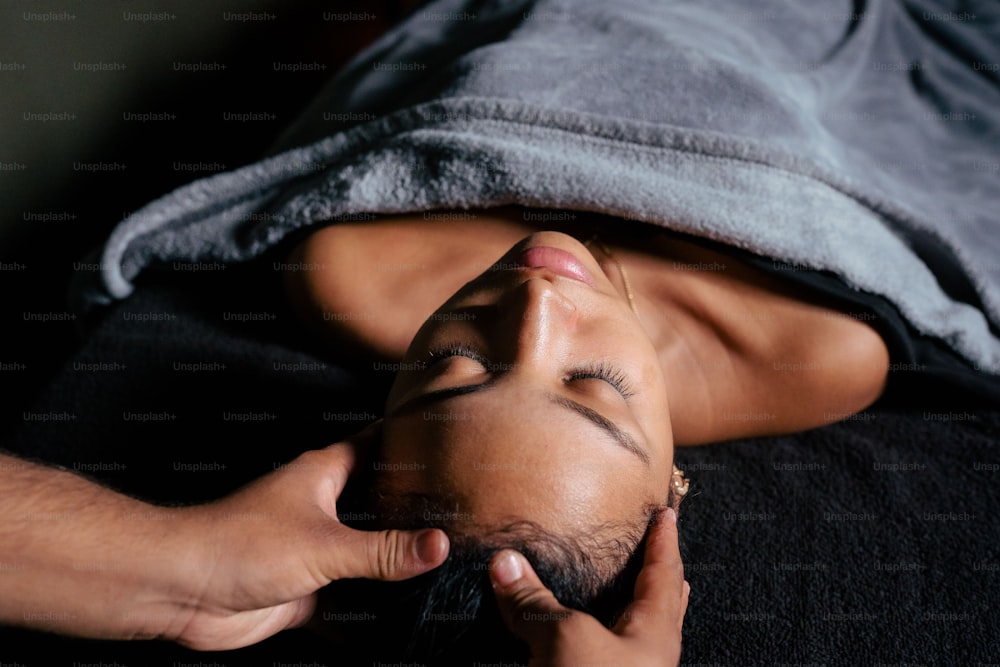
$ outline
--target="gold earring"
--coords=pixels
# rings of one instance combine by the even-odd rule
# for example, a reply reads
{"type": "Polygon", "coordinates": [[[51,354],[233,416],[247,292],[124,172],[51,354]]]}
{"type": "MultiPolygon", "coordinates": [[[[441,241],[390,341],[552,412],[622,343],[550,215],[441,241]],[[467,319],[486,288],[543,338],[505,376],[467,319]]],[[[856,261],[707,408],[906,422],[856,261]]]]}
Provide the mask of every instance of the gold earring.
{"type": "Polygon", "coordinates": [[[682,498],[688,493],[690,482],[684,476],[684,472],[674,465],[671,481],[671,485],[675,494],[680,498],[682,498]]]}

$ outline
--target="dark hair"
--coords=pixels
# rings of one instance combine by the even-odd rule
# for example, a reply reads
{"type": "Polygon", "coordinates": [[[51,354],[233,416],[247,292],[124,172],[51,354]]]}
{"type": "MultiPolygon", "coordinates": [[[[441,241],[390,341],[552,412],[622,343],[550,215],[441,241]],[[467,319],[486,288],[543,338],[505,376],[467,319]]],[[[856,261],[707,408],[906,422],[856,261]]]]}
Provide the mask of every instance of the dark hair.
{"type": "Polygon", "coordinates": [[[323,616],[334,620],[355,619],[344,637],[353,645],[364,648],[367,661],[414,661],[426,664],[462,665],[485,661],[527,663],[528,649],[508,632],[501,619],[488,575],[490,557],[501,548],[513,548],[525,555],[541,579],[563,605],[589,613],[610,628],[632,600],[635,581],[640,570],[646,533],[656,508],[650,505],[645,516],[631,523],[623,522],[594,526],[584,534],[554,535],[531,521],[513,521],[498,528],[476,531],[457,528],[445,508],[455,506],[440,497],[423,494],[382,495],[375,501],[377,527],[409,528],[431,526],[440,527],[450,534],[451,548],[445,564],[423,575],[399,583],[356,580],[334,582],[330,587],[333,614],[323,616]]]}

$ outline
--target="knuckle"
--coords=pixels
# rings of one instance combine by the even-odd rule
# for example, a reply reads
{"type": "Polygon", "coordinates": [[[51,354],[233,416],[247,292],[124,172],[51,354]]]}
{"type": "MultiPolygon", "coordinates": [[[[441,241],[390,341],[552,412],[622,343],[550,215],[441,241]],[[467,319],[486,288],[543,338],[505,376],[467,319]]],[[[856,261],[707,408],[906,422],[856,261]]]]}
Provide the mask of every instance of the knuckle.
{"type": "Polygon", "coordinates": [[[288,465],[283,469],[294,472],[314,471],[323,467],[326,458],[321,450],[309,450],[302,453],[297,457],[288,465]]]}
{"type": "Polygon", "coordinates": [[[671,574],[673,576],[683,581],[684,577],[684,567],[683,563],[680,559],[676,559],[676,560],[668,564],[668,570],[671,574]]]}
{"type": "Polygon", "coordinates": [[[522,613],[533,612],[543,608],[548,596],[548,591],[542,588],[534,587],[526,587],[519,590],[515,591],[512,597],[513,606],[515,610],[522,613]]]}
{"type": "Polygon", "coordinates": [[[297,462],[318,464],[324,457],[324,451],[316,449],[312,449],[302,452],[297,458],[297,462]]]}
{"type": "Polygon", "coordinates": [[[400,533],[396,530],[390,530],[380,534],[379,538],[369,543],[373,545],[369,551],[369,558],[372,574],[379,579],[389,579],[398,568],[400,556],[401,558],[400,533]]]}

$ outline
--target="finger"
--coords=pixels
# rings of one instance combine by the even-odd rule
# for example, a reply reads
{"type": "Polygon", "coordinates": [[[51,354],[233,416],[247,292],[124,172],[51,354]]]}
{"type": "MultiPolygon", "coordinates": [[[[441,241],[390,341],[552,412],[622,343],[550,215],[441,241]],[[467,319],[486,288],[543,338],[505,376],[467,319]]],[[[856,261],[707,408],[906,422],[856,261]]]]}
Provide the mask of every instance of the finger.
{"type": "Polygon", "coordinates": [[[356,452],[367,453],[372,447],[377,445],[381,439],[382,434],[383,420],[381,418],[369,424],[360,432],[346,439],[346,440],[356,452]]]}
{"type": "MultiPolygon", "coordinates": [[[[506,549],[494,554],[490,564],[490,576],[502,618],[507,626],[514,635],[528,644],[534,657],[545,656],[556,639],[560,625],[572,623],[586,624],[587,615],[564,607],[542,583],[524,556],[514,550],[506,549]]],[[[596,625],[596,620],[590,619],[596,625]]]]}
{"type": "Polygon", "coordinates": [[[336,454],[338,462],[345,466],[348,471],[353,470],[359,459],[365,455],[371,453],[372,446],[376,446],[381,437],[383,419],[379,419],[371,423],[358,433],[327,447],[327,451],[336,454]]]}
{"type": "Polygon", "coordinates": [[[331,490],[334,503],[345,487],[349,478],[356,472],[360,460],[372,454],[372,449],[381,437],[382,420],[380,419],[368,425],[362,432],[320,450],[325,466],[329,466],[332,475],[329,480],[332,486],[331,490]]]}
{"type": "Polygon", "coordinates": [[[369,424],[362,430],[356,434],[344,440],[356,453],[366,453],[381,440],[383,421],[381,418],[369,424]]]}
{"type": "Polygon", "coordinates": [[[644,557],[644,564],[659,564],[682,570],[682,563],[680,554],[676,511],[668,507],[659,512],[649,532],[644,557]]]}
{"type": "Polygon", "coordinates": [[[683,567],[679,550],[676,514],[673,509],[668,508],[659,514],[648,535],[643,567],[636,581],[634,602],[627,609],[619,626],[639,633],[657,633],[674,624],[679,616],[683,618],[685,580],[683,574],[683,567]]]}
{"type": "Polygon", "coordinates": [[[364,578],[388,581],[398,581],[420,575],[440,565],[446,559],[449,549],[449,539],[441,529],[428,529],[417,531],[389,530],[381,531],[363,531],[342,527],[335,536],[337,542],[330,551],[328,574],[329,579],[364,578]]]}
{"type": "Polygon", "coordinates": [[[685,580],[683,588],[682,598],[680,612],[678,620],[678,629],[680,630],[683,625],[683,621],[687,610],[690,593],[690,584],[685,580]]]}

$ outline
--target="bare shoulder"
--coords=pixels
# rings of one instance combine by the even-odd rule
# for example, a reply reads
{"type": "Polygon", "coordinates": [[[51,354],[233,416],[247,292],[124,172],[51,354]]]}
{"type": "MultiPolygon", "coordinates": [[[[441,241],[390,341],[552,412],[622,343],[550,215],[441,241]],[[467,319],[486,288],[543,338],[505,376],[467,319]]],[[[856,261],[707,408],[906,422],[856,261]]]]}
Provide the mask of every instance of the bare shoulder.
{"type": "Polygon", "coordinates": [[[811,306],[808,313],[794,325],[776,331],[770,353],[755,361],[754,367],[766,396],[760,399],[771,426],[767,432],[778,433],[801,431],[840,421],[868,407],[880,397],[885,388],[889,362],[889,351],[880,334],[869,325],[844,312],[827,308],[811,306]]]}
{"type": "MultiPolygon", "coordinates": [[[[648,273],[660,281],[661,308],[683,306],[678,313],[690,313],[696,325],[686,330],[697,370],[684,377],[683,388],[670,397],[671,406],[692,413],[677,424],[677,444],[701,444],[739,438],[799,432],[842,420],[874,403],[885,389],[890,354],[880,334],[858,313],[844,312],[843,307],[808,289],[740,261],[723,252],[671,240],[664,251],[676,261],[659,263],[648,273]]],[[[677,369],[665,364],[664,373],[676,375],[677,369]]]]}
{"type": "Polygon", "coordinates": [[[421,324],[462,285],[490,265],[504,251],[523,236],[523,227],[509,221],[510,214],[486,212],[439,212],[433,215],[415,214],[388,216],[357,223],[340,223],[321,228],[307,236],[291,252],[284,280],[287,299],[301,320],[326,343],[349,346],[368,356],[387,359],[401,359],[421,324]]]}
{"type": "Polygon", "coordinates": [[[291,250],[287,259],[283,280],[286,299],[306,330],[317,337],[323,343],[339,346],[345,345],[380,354],[393,346],[394,341],[387,339],[392,330],[382,325],[389,319],[386,308],[375,283],[370,277],[378,262],[371,252],[370,233],[361,233],[357,227],[350,225],[331,225],[310,233],[291,250]]]}
{"type": "Polygon", "coordinates": [[[814,354],[818,369],[812,385],[821,408],[820,418],[823,424],[841,420],[868,407],[880,397],[886,386],[890,356],[884,340],[876,330],[850,313],[837,311],[826,314],[826,319],[830,321],[814,354]]]}
{"type": "MultiPolygon", "coordinates": [[[[725,356],[726,363],[704,363],[705,402],[683,401],[692,414],[684,422],[689,428],[675,430],[676,445],[697,445],[734,439],[801,432],[843,420],[875,403],[885,389],[890,354],[881,336],[868,325],[835,310],[790,321],[770,331],[759,346],[733,351],[725,356]]],[[[697,383],[686,383],[688,391],[697,383]]],[[[717,353],[713,359],[723,358],[717,353]]]]}

